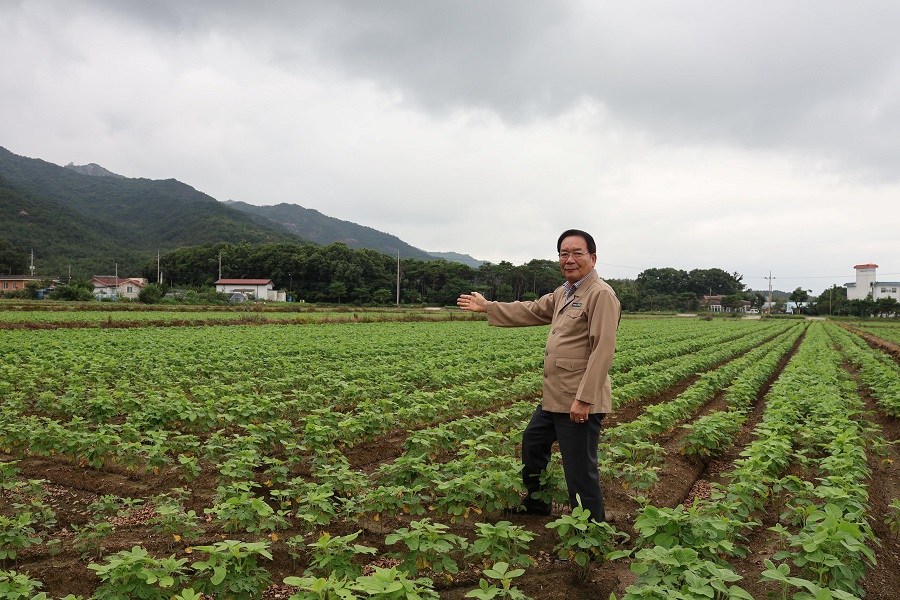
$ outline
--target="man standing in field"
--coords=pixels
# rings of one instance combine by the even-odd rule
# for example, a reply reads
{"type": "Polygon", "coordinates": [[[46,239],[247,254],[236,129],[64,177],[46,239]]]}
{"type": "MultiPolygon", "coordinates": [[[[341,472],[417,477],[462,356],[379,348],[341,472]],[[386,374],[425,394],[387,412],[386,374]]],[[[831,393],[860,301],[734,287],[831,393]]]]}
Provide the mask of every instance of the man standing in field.
{"type": "Polygon", "coordinates": [[[614,355],[616,334],[621,312],[620,304],[614,290],[596,274],[596,244],[591,235],[581,230],[571,229],[562,233],[557,242],[560,266],[567,283],[537,300],[525,302],[490,302],[479,293],[462,294],[456,303],[464,310],[487,313],[489,326],[514,326],[551,325],[545,350],[542,402],[536,409],[523,434],[522,449],[523,479],[528,495],[518,510],[523,513],[548,516],[552,507],[532,496],[540,490],[540,476],[550,461],[552,444],[558,440],[571,504],[576,507],[576,495],[596,521],[605,521],[603,497],[598,474],[597,451],[602,419],[612,408],[609,371],[614,355]]]}

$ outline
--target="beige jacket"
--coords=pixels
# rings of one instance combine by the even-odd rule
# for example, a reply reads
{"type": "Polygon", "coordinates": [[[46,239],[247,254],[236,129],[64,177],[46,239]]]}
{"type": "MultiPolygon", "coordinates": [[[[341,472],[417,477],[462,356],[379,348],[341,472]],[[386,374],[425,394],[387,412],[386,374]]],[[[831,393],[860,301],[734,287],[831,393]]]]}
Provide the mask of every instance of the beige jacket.
{"type": "Polygon", "coordinates": [[[525,326],[551,324],[545,351],[542,407],[547,411],[568,413],[574,399],[591,404],[590,413],[608,413],[612,411],[611,383],[609,373],[614,354],[617,329],[621,314],[620,303],[613,289],[594,272],[578,288],[572,297],[567,300],[562,286],[535,301],[519,302],[489,302],[487,308],[488,324],[495,326],[525,326]]]}

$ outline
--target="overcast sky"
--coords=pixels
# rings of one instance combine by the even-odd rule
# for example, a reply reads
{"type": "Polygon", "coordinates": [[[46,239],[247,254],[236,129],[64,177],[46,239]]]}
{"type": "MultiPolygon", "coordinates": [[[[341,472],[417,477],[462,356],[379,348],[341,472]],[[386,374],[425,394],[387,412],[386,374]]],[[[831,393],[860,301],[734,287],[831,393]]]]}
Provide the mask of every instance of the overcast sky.
{"type": "Polygon", "coordinates": [[[648,267],[717,268],[740,273],[749,289],[766,290],[770,271],[774,289],[820,291],[855,279],[854,264],[877,263],[879,282],[900,280],[900,2],[776,1],[738,2],[705,1],[649,2],[486,0],[424,1],[0,0],[0,147],[61,165],[96,163],[123,176],[180,180],[216,198],[260,205],[292,203],[387,232],[427,251],[455,251],[493,262],[554,258],[557,234],[570,226],[590,230],[598,242],[598,269],[605,278],[633,278],[648,267]]]}

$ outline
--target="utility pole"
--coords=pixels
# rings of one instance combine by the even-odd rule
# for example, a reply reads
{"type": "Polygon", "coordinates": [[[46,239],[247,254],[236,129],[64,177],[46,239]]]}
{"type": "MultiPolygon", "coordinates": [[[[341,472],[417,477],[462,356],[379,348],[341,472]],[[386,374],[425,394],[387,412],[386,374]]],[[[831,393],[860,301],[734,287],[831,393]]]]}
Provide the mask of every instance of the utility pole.
{"type": "Polygon", "coordinates": [[[772,280],[773,278],[770,270],[768,281],[768,302],[769,312],[771,315],[772,309],[772,280]]]}
{"type": "Polygon", "coordinates": [[[396,301],[399,309],[400,303],[400,252],[398,248],[397,255],[397,269],[396,292],[396,301]]]}

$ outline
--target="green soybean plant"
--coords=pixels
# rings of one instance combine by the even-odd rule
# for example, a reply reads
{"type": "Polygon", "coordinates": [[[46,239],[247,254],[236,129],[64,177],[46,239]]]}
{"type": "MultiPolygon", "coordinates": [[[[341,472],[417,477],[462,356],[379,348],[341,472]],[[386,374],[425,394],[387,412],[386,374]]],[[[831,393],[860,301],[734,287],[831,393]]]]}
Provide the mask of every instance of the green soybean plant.
{"type": "Polygon", "coordinates": [[[533,494],[532,497],[551,506],[556,505],[563,505],[569,503],[569,498],[564,473],[558,460],[554,460],[540,476],[540,491],[533,494]]]}
{"type": "Polygon", "coordinates": [[[766,559],[764,563],[767,568],[762,572],[761,582],[776,582],[781,584],[781,600],[816,600],[820,598],[831,598],[835,600],[859,600],[856,595],[840,590],[830,590],[826,587],[822,587],[806,579],[790,576],[790,568],[788,564],[783,563],[776,566],[771,560],[766,559]],[[798,588],[805,591],[790,592],[791,588],[798,588]]]}
{"type": "Polygon", "coordinates": [[[270,584],[270,574],[256,563],[259,556],[271,560],[272,558],[267,542],[245,542],[233,540],[225,540],[211,545],[197,546],[192,549],[208,554],[208,559],[194,562],[191,566],[200,576],[209,578],[198,582],[196,586],[199,591],[217,598],[243,598],[256,597],[270,584]]]}
{"type": "Polygon", "coordinates": [[[35,533],[33,514],[29,512],[19,513],[15,518],[0,516],[0,563],[4,563],[10,559],[16,561],[20,549],[41,543],[41,538],[35,533]]]}
{"type": "Polygon", "coordinates": [[[580,580],[586,581],[590,573],[590,563],[604,560],[607,554],[614,550],[617,539],[628,540],[628,535],[617,531],[607,523],[597,521],[591,518],[590,511],[582,507],[580,498],[577,498],[577,505],[569,515],[564,515],[555,521],[546,524],[547,528],[556,530],[559,539],[554,548],[560,558],[572,561],[576,566],[576,574],[580,580]]]}
{"type": "Polygon", "coordinates": [[[250,533],[258,533],[273,532],[278,529],[285,529],[288,525],[285,517],[286,511],[274,509],[261,498],[248,491],[240,491],[235,495],[229,495],[229,491],[219,486],[219,501],[210,508],[204,509],[204,513],[215,515],[216,520],[222,525],[224,531],[231,532],[246,531],[250,533]]]}
{"type": "Polygon", "coordinates": [[[512,580],[524,574],[525,569],[509,569],[510,565],[504,562],[498,562],[492,568],[486,569],[482,572],[487,578],[499,581],[500,586],[492,584],[483,578],[479,581],[479,588],[468,592],[465,596],[481,600],[503,599],[514,600],[531,600],[525,594],[512,585],[512,580]]]}
{"type": "Polygon", "coordinates": [[[844,591],[860,595],[865,591],[859,581],[865,576],[867,569],[874,568],[876,561],[875,554],[865,543],[872,535],[865,520],[857,515],[843,513],[836,505],[829,503],[822,508],[814,510],[807,519],[805,527],[795,535],[787,538],[790,549],[774,554],[773,559],[778,560],[789,559],[816,584],[835,590],[844,591]]]}
{"type": "Polygon", "coordinates": [[[315,543],[308,544],[308,548],[312,549],[311,565],[306,574],[332,575],[338,578],[354,579],[362,574],[362,568],[352,561],[357,555],[372,554],[377,553],[375,548],[353,543],[362,531],[357,532],[344,536],[332,536],[328,533],[323,533],[315,543]]]}
{"type": "Polygon", "coordinates": [[[81,526],[72,525],[75,535],[73,544],[75,549],[81,553],[82,558],[86,558],[93,555],[98,561],[106,549],[105,545],[107,537],[113,533],[114,529],[113,525],[106,521],[94,521],[81,526]]]}
{"type": "Polygon", "coordinates": [[[172,543],[181,541],[192,542],[197,539],[204,530],[199,526],[199,519],[194,510],[185,511],[184,507],[178,500],[172,499],[167,496],[159,497],[154,508],[155,515],[148,522],[154,530],[166,536],[167,540],[167,545],[171,547],[172,543]]]}
{"type": "Polygon", "coordinates": [[[636,541],[637,547],[651,547],[656,545],[669,548],[679,545],[695,549],[706,558],[715,560],[722,555],[730,555],[745,556],[745,551],[733,542],[744,522],[718,513],[717,507],[700,503],[687,507],[680,505],[674,508],[658,507],[649,504],[643,508],[635,521],[634,527],[639,535],[636,541]]]}
{"type": "Polygon", "coordinates": [[[18,480],[20,470],[16,465],[20,462],[17,460],[13,461],[0,461],[0,490],[14,490],[18,485],[18,480]]]}
{"type": "Polygon", "coordinates": [[[885,520],[885,524],[889,525],[890,530],[895,534],[900,534],[900,499],[893,499],[888,508],[888,515],[885,520]]]}
{"type": "Polygon", "coordinates": [[[500,521],[494,524],[482,523],[476,523],[477,538],[471,545],[467,554],[467,558],[477,558],[481,560],[483,565],[504,563],[515,566],[527,567],[534,564],[534,560],[526,553],[528,549],[528,543],[534,540],[536,534],[508,521],[500,521]]]}
{"type": "Polygon", "coordinates": [[[376,567],[372,575],[359,577],[350,589],[364,593],[362,597],[372,600],[438,600],[439,596],[433,588],[433,582],[427,578],[410,579],[407,573],[394,567],[387,569],[376,567]]]}
{"type": "Polygon", "coordinates": [[[188,558],[175,559],[174,555],[167,558],[158,559],[150,556],[145,549],[135,546],[129,551],[121,551],[108,557],[105,564],[90,564],[88,568],[95,571],[101,582],[93,597],[99,600],[124,600],[134,598],[157,600],[168,600],[172,595],[172,588],[182,583],[187,573],[186,565],[188,558]]]}
{"type": "Polygon", "coordinates": [[[649,598],[674,598],[678,599],[703,598],[753,600],[752,596],[744,589],[732,584],[743,579],[729,567],[704,558],[696,550],[676,545],[670,548],[659,546],[638,550],[630,568],[639,577],[634,585],[628,586],[623,600],[637,600],[649,598]]]}
{"type": "Polygon", "coordinates": [[[0,597],[12,600],[28,600],[44,594],[37,591],[44,585],[40,581],[34,580],[29,577],[27,573],[18,573],[15,571],[6,571],[0,570],[0,597]]]}
{"type": "Polygon", "coordinates": [[[286,584],[299,589],[289,597],[289,600],[355,600],[359,598],[352,589],[354,581],[330,575],[326,577],[316,577],[312,576],[296,577],[287,577],[282,581],[286,584]]]}
{"type": "Polygon", "coordinates": [[[401,567],[413,576],[424,570],[429,570],[435,573],[443,572],[453,574],[458,573],[458,565],[452,557],[452,553],[457,550],[465,550],[467,543],[467,539],[448,532],[448,527],[440,523],[431,523],[429,518],[425,518],[420,521],[412,521],[409,528],[402,528],[386,537],[385,544],[391,545],[401,542],[407,547],[406,553],[394,553],[389,556],[403,560],[401,567]]]}

